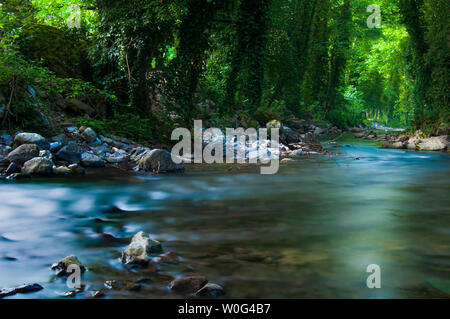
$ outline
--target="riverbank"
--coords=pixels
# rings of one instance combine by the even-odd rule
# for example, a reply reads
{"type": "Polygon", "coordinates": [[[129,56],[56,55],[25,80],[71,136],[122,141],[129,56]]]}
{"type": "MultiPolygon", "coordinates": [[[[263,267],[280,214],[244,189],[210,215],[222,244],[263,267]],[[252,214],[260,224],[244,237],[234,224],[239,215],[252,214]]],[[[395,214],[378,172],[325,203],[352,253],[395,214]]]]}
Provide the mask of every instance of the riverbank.
{"type": "MultiPolygon", "coordinates": [[[[146,172],[154,174],[184,171],[185,163],[176,164],[172,161],[169,146],[164,149],[151,144],[144,145],[133,142],[126,138],[110,135],[98,136],[92,128],[70,126],[64,128],[63,133],[47,138],[33,132],[21,132],[11,136],[4,131],[0,136],[0,176],[8,180],[13,180],[29,178],[35,176],[58,176],[81,175],[85,173],[86,169],[91,170],[103,168],[113,168],[131,172],[146,172]]],[[[281,130],[280,142],[273,146],[278,150],[277,154],[269,154],[269,156],[294,157],[322,154],[324,150],[315,137],[328,133],[339,133],[338,128],[319,128],[312,125],[305,130],[296,130],[283,126],[275,120],[275,126],[281,130]]],[[[240,145],[235,140],[224,142],[224,155],[228,149],[232,148],[236,160],[240,156],[238,152],[240,145]]],[[[259,144],[249,146],[244,156],[251,157],[258,153],[259,144]]],[[[181,154],[187,163],[193,159],[187,154],[181,154]]],[[[270,140],[259,142],[270,146],[270,140]]],[[[268,127],[274,124],[268,122],[268,127]]]]}
{"type": "Polygon", "coordinates": [[[430,135],[427,135],[420,130],[413,132],[403,130],[395,131],[383,129],[381,130],[357,128],[353,128],[352,132],[355,138],[367,139],[383,143],[382,147],[392,149],[405,149],[419,151],[427,151],[450,152],[450,148],[449,127],[443,127],[430,135]]]}

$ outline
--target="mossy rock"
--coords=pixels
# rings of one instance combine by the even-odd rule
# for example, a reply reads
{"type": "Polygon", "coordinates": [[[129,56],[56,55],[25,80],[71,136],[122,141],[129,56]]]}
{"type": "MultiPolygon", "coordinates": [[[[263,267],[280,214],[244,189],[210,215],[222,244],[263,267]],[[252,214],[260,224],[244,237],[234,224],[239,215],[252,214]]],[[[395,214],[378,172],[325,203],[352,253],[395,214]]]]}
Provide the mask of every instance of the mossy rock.
{"type": "Polygon", "coordinates": [[[51,26],[36,24],[28,24],[23,27],[19,42],[21,53],[28,59],[34,61],[42,61],[43,65],[55,73],[58,77],[67,78],[80,78],[86,80],[91,80],[91,65],[87,55],[88,45],[87,41],[81,40],[75,35],[51,26]]]}

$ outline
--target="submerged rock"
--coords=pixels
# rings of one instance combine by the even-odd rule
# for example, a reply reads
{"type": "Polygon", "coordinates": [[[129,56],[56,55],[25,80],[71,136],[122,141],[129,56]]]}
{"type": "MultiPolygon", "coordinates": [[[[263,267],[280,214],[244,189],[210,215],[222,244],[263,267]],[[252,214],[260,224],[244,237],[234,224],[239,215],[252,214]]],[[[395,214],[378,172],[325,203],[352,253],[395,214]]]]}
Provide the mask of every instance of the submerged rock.
{"type": "Polygon", "coordinates": [[[172,281],[169,285],[169,289],[173,291],[182,294],[186,294],[184,295],[195,293],[197,292],[205,286],[208,282],[207,278],[203,276],[189,276],[182,278],[178,278],[172,281]]]}
{"type": "Polygon", "coordinates": [[[23,174],[24,173],[39,175],[50,175],[53,171],[53,162],[50,160],[46,158],[42,157],[36,157],[24,163],[22,170],[23,174]]]}
{"type": "Polygon", "coordinates": [[[94,291],[88,291],[87,296],[88,294],[88,297],[97,299],[98,298],[104,298],[106,296],[105,293],[100,290],[96,290],[94,291]]]}
{"type": "Polygon", "coordinates": [[[75,255],[70,255],[60,260],[59,262],[52,265],[51,269],[57,271],[57,276],[67,276],[71,274],[73,272],[68,271],[69,266],[74,265],[79,267],[82,274],[83,273],[87,270],[86,269],[84,265],[83,265],[75,255]]]}
{"type": "Polygon", "coordinates": [[[19,146],[23,144],[33,144],[37,145],[40,150],[48,150],[50,149],[50,145],[48,141],[45,138],[38,134],[34,133],[20,133],[16,135],[14,139],[14,143],[19,146]]]}
{"type": "Polygon", "coordinates": [[[131,291],[139,291],[142,287],[139,283],[131,282],[121,282],[114,280],[109,280],[104,283],[104,286],[108,289],[114,290],[131,291]]]}
{"type": "Polygon", "coordinates": [[[295,162],[295,160],[290,158],[285,158],[280,161],[282,164],[292,163],[290,162],[295,162]]]}
{"type": "Polygon", "coordinates": [[[24,294],[29,293],[30,293],[42,290],[44,288],[40,285],[35,283],[36,284],[26,284],[13,288],[9,288],[1,289],[0,292],[0,298],[2,298],[20,293],[24,294]]]}
{"type": "Polygon", "coordinates": [[[174,264],[178,263],[179,261],[179,257],[173,252],[171,251],[157,257],[152,258],[152,262],[159,264],[159,263],[174,264]]]}
{"type": "Polygon", "coordinates": [[[14,150],[9,153],[8,156],[8,160],[17,164],[20,165],[33,158],[39,156],[39,151],[38,147],[34,144],[22,144],[14,150]]]}
{"type": "Polygon", "coordinates": [[[213,298],[218,297],[225,295],[225,292],[223,287],[217,284],[211,283],[207,283],[207,284],[195,293],[192,297],[206,298],[211,297],[213,298]]]}
{"type": "Polygon", "coordinates": [[[166,172],[179,171],[184,170],[185,166],[184,163],[177,164],[173,161],[171,157],[171,153],[164,150],[159,149],[155,149],[148,152],[140,159],[139,164],[139,168],[146,171],[155,172],[166,172]]]}
{"type": "Polygon", "coordinates": [[[155,240],[151,239],[147,233],[141,231],[134,235],[130,244],[127,248],[122,254],[122,263],[127,264],[147,264],[149,261],[149,253],[155,253],[160,252],[162,249],[161,243],[155,240]]]}

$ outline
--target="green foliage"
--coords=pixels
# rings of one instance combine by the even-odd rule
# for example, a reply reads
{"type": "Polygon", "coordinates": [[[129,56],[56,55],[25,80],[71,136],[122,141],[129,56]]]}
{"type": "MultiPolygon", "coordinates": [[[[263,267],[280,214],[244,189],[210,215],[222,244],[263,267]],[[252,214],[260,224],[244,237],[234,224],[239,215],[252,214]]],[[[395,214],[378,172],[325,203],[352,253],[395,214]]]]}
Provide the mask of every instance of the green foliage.
{"type": "Polygon", "coordinates": [[[98,133],[103,135],[108,134],[113,134],[119,136],[125,136],[139,142],[145,142],[153,139],[155,126],[149,119],[143,118],[137,115],[127,114],[117,115],[114,118],[97,120],[88,120],[81,117],[75,119],[77,124],[91,127],[98,133]]]}
{"type": "Polygon", "coordinates": [[[55,73],[58,77],[67,78],[78,78],[91,79],[91,69],[87,54],[89,45],[86,40],[82,40],[75,35],[50,26],[35,24],[27,24],[22,27],[18,41],[20,52],[25,56],[27,60],[38,62],[42,62],[42,65],[48,68],[55,73]]]}
{"type": "Polygon", "coordinates": [[[93,54],[96,61],[95,65],[96,79],[97,83],[106,89],[116,92],[120,103],[130,106],[128,111],[146,117],[151,117],[152,97],[163,91],[162,83],[167,80],[162,72],[166,69],[167,55],[167,48],[172,47],[175,42],[174,34],[177,26],[180,22],[179,17],[182,11],[177,2],[167,0],[159,1],[130,1],[122,0],[112,2],[108,0],[97,0],[99,20],[96,36],[97,40],[93,54]]]}
{"type": "Polygon", "coordinates": [[[167,139],[171,129],[177,125],[190,126],[197,117],[217,126],[241,124],[248,126],[264,125],[271,120],[289,121],[294,117],[330,123],[341,127],[357,125],[375,120],[397,126],[411,124],[433,132],[439,124],[449,122],[448,91],[450,87],[448,37],[450,3],[445,0],[426,1],[420,0],[329,0],[232,0],[228,1],[206,0],[5,0],[0,7],[0,107],[9,109],[1,119],[4,125],[35,126],[42,125],[43,114],[50,110],[57,99],[74,98],[98,104],[106,111],[92,120],[84,118],[77,121],[94,127],[100,132],[114,131],[118,135],[126,135],[139,140],[167,139]],[[370,4],[381,5],[382,25],[380,29],[369,29],[366,23],[369,14],[366,10],[370,4]],[[80,8],[80,29],[69,29],[67,22],[74,13],[74,5],[80,8]]]}
{"type": "MultiPolygon", "coordinates": [[[[27,26],[34,20],[27,15],[19,15],[15,14],[16,7],[0,6],[0,14],[1,35],[0,42],[0,94],[4,101],[0,101],[0,106],[4,107],[0,123],[2,127],[17,127],[34,129],[38,131],[47,126],[49,119],[45,116],[51,109],[52,105],[57,98],[72,98],[76,97],[100,95],[114,102],[115,96],[98,89],[91,84],[79,79],[58,77],[55,73],[43,66],[42,61],[32,61],[21,53],[24,48],[24,38],[27,31],[27,26]]],[[[53,36],[59,32],[51,29],[53,36]]],[[[47,63],[53,61],[48,59],[47,63]]]]}
{"type": "Polygon", "coordinates": [[[95,29],[97,21],[97,12],[95,9],[95,0],[31,0],[31,2],[36,11],[34,15],[38,23],[53,26],[60,29],[63,29],[68,26],[68,22],[76,22],[77,14],[79,9],[79,14],[81,32],[87,32],[92,33],[95,29]]]}

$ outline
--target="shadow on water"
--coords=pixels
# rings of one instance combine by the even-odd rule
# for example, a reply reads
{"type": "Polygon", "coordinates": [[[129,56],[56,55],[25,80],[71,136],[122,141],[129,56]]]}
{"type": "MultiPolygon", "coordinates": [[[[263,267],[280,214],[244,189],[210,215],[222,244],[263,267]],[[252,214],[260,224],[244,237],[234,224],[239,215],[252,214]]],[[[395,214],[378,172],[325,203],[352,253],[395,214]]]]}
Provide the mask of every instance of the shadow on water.
{"type": "Polygon", "coordinates": [[[296,162],[283,165],[277,175],[260,175],[257,167],[191,166],[184,175],[157,176],[112,174],[65,180],[33,180],[26,183],[0,183],[0,285],[6,287],[32,282],[41,283],[46,289],[34,294],[14,296],[34,298],[56,298],[69,289],[61,279],[55,279],[49,268],[52,263],[69,254],[76,254],[90,270],[82,278],[88,289],[101,289],[105,280],[125,280],[143,283],[140,291],[109,291],[107,298],[145,298],[176,297],[165,288],[173,278],[193,274],[202,274],[225,287],[228,298],[387,298],[448,297],[450,274],[450,160],[448,155],[377,149],[369,142],[344,141],[335,149],[342,155],[304,158],[296,162]],[[121,266],[119,256],[133,234],[140,230],[146,230],[162,242],[165,251],[173,251],[183,259],[176,265],[161,265],[141,270],[121,266]],[[379,264],[382,272],[382,289],[368,289],[366,267],[370,264],[379,264]]]}

